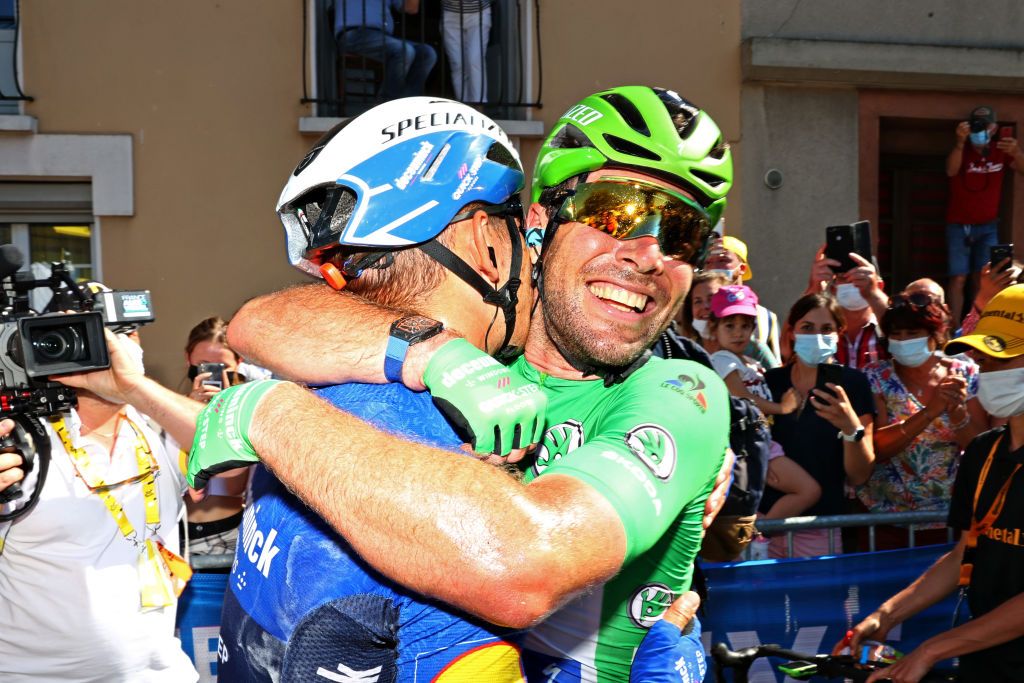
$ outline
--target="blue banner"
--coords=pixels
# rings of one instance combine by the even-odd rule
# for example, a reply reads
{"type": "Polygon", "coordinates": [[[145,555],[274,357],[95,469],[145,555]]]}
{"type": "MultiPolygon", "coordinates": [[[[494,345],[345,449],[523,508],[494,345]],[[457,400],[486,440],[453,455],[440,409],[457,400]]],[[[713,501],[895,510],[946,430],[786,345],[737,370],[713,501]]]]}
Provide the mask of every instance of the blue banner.
{"type": "Polygon", "coordinates": [[[199,683],[217,683],[217,656],[222,604],[229,574],[223,573],[203,573],[196,571],[179,600],[177,615],[177,630],[183,649],[193,661],[199,674],[199,683]]]}
{"type": "MultiPolygon", "coordinates": [[[[851,627],[876,609],[882,602],[907,586],[952,546],[943,545],[901,550],[814,558],[703,565],[708,584],[708,596],[703,623],[703,641],[707,650],[712,643],[724,641],[734,650],[771,642],[799,652],[814,653],[829,652],[851,627]]],[[[900,651],[908,652],[928,638],[950,628],[956,601],[955,594],[894,629],[886,639],[900,651]]],[[[761,659],[750,670],[752,683],[777,683],[794,680],[774,670],[772,662],[761,659]]],[[[713,669],[705,680],[714,681],[713,669]]]]}

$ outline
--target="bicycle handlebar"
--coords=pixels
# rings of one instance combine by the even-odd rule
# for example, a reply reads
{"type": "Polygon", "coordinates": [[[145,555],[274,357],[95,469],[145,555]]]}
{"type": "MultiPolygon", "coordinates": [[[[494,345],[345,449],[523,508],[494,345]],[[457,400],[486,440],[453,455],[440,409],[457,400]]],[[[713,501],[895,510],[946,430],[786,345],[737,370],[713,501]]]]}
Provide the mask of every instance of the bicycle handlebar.
{"type": "MultiPolygon", "coordinates": [[[[734,683],[747,683],[749,670],[756,659],[764,657],[776,657],[792,662],[805,662],[814,666],[814,670],[805,677],[808,679],[818,676],[826,678],[848,678],[858,683],[862,683],[878,668],[885,666],[875,662],[864,666],[857,664],[851,655],[804,654],[787,649],[775,644],[765,644],[736,651],[730,650],[723,641],[712,646],[711,653],[715,662],[716,678],[717,683],[725,683],[724,672],[726,668],[735,670],[734,683]]],[[[952,680],[949,673],[932,670],[921,679],[921,683],[947,683],[952,680]]]]}

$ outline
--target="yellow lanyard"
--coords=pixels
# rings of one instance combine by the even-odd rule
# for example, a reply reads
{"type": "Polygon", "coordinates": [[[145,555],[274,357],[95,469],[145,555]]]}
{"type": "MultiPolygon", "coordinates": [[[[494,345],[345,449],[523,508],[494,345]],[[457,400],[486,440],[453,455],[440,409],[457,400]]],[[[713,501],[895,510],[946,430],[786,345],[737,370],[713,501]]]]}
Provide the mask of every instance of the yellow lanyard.
{"type": "MultiPolygon", "coordinates": [[[[128,518],[121,505],[112,494],[106,483],[100,477],[85,479],[91,468],[90,458],[86,450],[72,443],[63,416],[52,419],[50,423],[88,488],[101,499],[127,540],[140,549],[145,539],[140,540],[134,527],[128,518]]],[[[123,418],[136,434],[135,451],[139,475],[134,479],[142,483],[145,508],[145,519],[147,527],[154,533],[160,528],[160,518],[152,452],[143,433],[128,417],[123,418]]]]}
{"type": "MultiPolygon", "coordinates": [[[[60,417],[56,419],[51,418],[51,424],[88,488],[102,500],[125,538],[139,550],[137,569],[139,573],[142,608],[157,608],[174,604],[192,575],[192,570],[186,561],[157,540],[150,538],[139,539],[138,535],[119,502],[114,498],[108,485],[100,478],[86,479],[90,466],[90,459],[86,450],[72,444],[64,419],[60,417]]],[[[129,482],[141,482],[143,489],[146,525],[152,537],[160,529],[160,517],[155,476],[156,468],[151,448],[142,431],[129,418],[124,417],[135,434],[135,450],[138,472],[129,482]]]]}
{"type": "Polygon", "coordinates": [[[967,587],[972,576],[974,553],[979,537],[987,532],[1002,512],[1010,486],[1021,465],[1018,463],[997,494],[987,513],[979,520],[977,519],[978,505],[982,489],[989,473],[998,446],[1004,434],[1000,434],[993,445],[980,473],[974,496],[970,528],[965,533],[965,553],[960,570],[959,587],[967,587]]]}

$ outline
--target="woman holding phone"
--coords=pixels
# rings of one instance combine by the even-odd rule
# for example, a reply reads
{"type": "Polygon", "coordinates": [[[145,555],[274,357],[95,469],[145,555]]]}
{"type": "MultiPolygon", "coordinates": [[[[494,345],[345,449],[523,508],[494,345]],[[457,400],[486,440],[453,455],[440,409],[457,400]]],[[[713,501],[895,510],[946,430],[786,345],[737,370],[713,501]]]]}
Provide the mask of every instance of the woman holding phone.
{"type": "MultiPolygon", "coordinates": [[[[787,365],[767,371],[764,378],[776,402],[791,389],[795,389],[800,407],[792,413],[775,416],[771,435],[782,447],[786,455],[806,470],[821,487],[821,496],[818,502],[805,512],[810,515],[835,515],[845,513],[845,483],[862,484],[870,477],[874,460],[872,437],[875,407],[868,382],[863,373],[834,363],[834,357],[843,325],[841,310],[830,295],[812,292],[800,298],[791,309],[783,333],[794,352],[787,365]]],[[[817,556],[842,551],[839,530],[813,530],[794,533],[793,556],[817,556]]],[[[787,557],[787,544],[785,535],[772,538],[769,553],[773,557],[787,557]]],[[[776,493],[767,488],[760,509],[767,510],[774,504],[776,493]]]]}
{"type": "MultiPolygon", "coordinates": [[[[947,307],[928,292],[896,294],[880,322],[892,358],[868,364],[865,371],[875,397],[875,467],[868,482],[857,489],[858,498],[868,512],[890,512],[944,510],[948,505],[962,449],[977,435],[988,428],[988,418],[976,399],[978,368],[972,360],[943,356],[939,351],[948,339],[950,317],[947,307]]],[[[908,531],[903,527],[880,526],[876,528],[876,549],[888,549],[908,547],[908,531]]],[[[915,545],[946,542],[945,524],[935,524],[916,534],[915,545]]]]}

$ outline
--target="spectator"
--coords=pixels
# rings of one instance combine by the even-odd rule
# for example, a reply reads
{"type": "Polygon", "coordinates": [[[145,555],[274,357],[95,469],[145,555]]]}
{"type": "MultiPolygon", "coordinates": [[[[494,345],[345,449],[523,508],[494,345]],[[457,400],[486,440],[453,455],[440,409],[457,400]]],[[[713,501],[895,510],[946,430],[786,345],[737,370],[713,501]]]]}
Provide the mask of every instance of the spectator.
{"type": "MultiPolygon", "coordinates": [[[[918,289],[913,294],[897,294],[880,321],[892,358],[871,363],[864,369],[875,398],[875,466],[869,481],[857,489],[858,498],[869,512],[933,511],[947,508],[962,448],[987,426],[987,417],[975,399],[977,391],[977,366],[970,360],[943,357],[937,351],[948,339],[949,318],[948,309],[934,297],[918,289]]],[[[902,527],[878,526],[876,530],[876,548],[881,549],[908,547],[908,532],[902,527]]],[[[945,525],[939,525],[915,534],[916,544],[946,542],[945,525]]]]}
{"type": "Polygon", "coordinates": [[[384,101],[406,96],[423,95],[426,80],[436,61],[436,54],[433,48],[425,44],[394,37],[394,20],[390,10],[400,11],[410,15],[419,13],[419,0],[340,0],[335,7],[335,34],[339,54],[356,54],[381,62],[385,71],[379,94],[384,101]]]}
{"type": "MultiPolygon", "coordinates": [[[[793,413],[775,416],[772,428],[772,438],[781,445],[785,454],[806,470],[821,487],[821,498],[806,513],[817,515],[844,514],[844,483],[863,484],[870,476],[873,463],[872,433],[875,408],[867,380],[863,373],[847,367],[841,367],[841,380],[838,384],[828,383],[826,389],[816,388],[820,364],[833,362],[839,336],[843,333],[843,316],[832,297],[822,293],[803,295],[793,306],[787,318],[785,336],[795,355],[787,366],[766,371],[765,380],[776,403],[791,389],[795,389],[801,404],[793,413]]],[[[794,556],[822,555],[829,552],[830,531],[817,530],[794,533],[794,556]]],[[[772,539],[771,554],[776,557],[785,556],[786,540],[783,536],[772,539]]],[[[762,511],[770,510],[779,498],[778,493],[767,488],[761,506],[762,511]]],[[[832,544],[837,551],[840,547],[839,533],[832,533],[832,544]]]]}
{"type": "Polygon", "coordinates": [[[979,280],[979,284],[972,308],[963,321],[961,328],[961,334],[969,334],[978,324],[981,312],[993,297],[1005,288],[1016,284],[1022,273],[1022,267],[1020,263],[1011,263],[1007,259],[997,264],[987,263],[982,269],[979,280]]]}
{"type": "Polygon", "coordinates": [[[444,45],[450,66],[455,99],[472,104],[482,104],[487,102],[485,59],[491,25],[492,0],[441,0],[444,45]]]}
{"type": "Polygon", "coordinates": [[[961,121],[955,129],[956,142],[946,160],[946,172],[950,180],[946,222],[950,306],[954,326],[959,324],[963,312],[964,290],[967,275],[971,273],[973,291],[978,292],[979,274],[989,258],[989,248],[998,242],[998,217],[1004,173],[1010,165],[1019,173],[1024,173],[1024,157],[1013,135],[997,135],[996,112],[989,106],[979,106],[972,111],[968,121],[961,121]]]}
{"type": "MultiPolygon", "coordinates": [[[[145,379],[131,359],[141,352],[128,346],[134,342],[108,337],[112,371],[117,378],[137,378],[161,393],[156,403],[129,405],[109,401],[94,393],[79,388],[77,407],[43,420],[50,451],[48,473],[41,482],[38,464],[23,478],[24,495],[0,507],[0,514],[28,510],[15,520],[0,523],[0,591],[0,680],[11,683],[35,681],[195,681],[199,677],[174,635],[176,599],[191,573],[186,562],[173,553],[178,547],[178,522],[183,512],[184,475],[141,413],[160,418],[183,441],[191,441],[196,408],[172,418],[182,405],[193,403],[145,379]],[[28,502],[38,494],[34,507],[28,502]]],[[[23,477],[18,454],[4,453],[0,458],[0,491],[23,477]]],[[[14,423],[2,421],[0,433],[8,434],[14,423]]],[[[84,375],[69,375],[61,379],[70,384],[84,375]]]]}
{"type": "MultiPolygon", "coordinates": [[[[690,338],[699,342],[709,354],[718,350],[718,343],[709,328],[711,312],[710,302],[714,294],[723,286],[729,284],[724,275],[718,272],[705,271],[694,276],[693,285],[683,308],[683,332],[690,338]]],[[[779,362],[766,345],[751,339],[743,353],[766,368],[777,367],[779,362]]]]}
{"type": "Polygon", "coordinates": [[[840,262],[825,257],[824,244],[818,251],[812,266],[806,294],[828,291],[834,296],[842,310],[845,333],[840,335],[836,356],[836,361],[853,369],[859,369],[876,360],[886,357],[886,352],[880,344],[877,318],[883,314],[888,305],[888,298],[882,289],[882,283],[873,264],[856,253],[849,253],[850,258],[859,265],[843,273],[836,273],[834,269],[841,266],[840,262]]]}
{"type": "MultiPolygon", "coordinates": [[[[747,258],[748,249],[745,243],[733,236],[723,236],[714,245],[705,261],[704,269],[709,272],[720,273],[727,278],[729,284],[741,284],[750,280],[753,276],[747,258]]],[[[776,314],[758,303],[758,313],[753,339],[758,342],[767,346],[777,360],[781,357],[779,339],[779,326],[776,314]]],[[[766,367],[775,367],[775,363],[766,367]]]]}
{"type": "MultiPolygon", "coordinates": [[[[185,540],[188,555],[230,554],[234,552],[241,520],[245,493],[251,468],[240,468],[226,472],[211,482],[212,488],[204,499],[197,502],[186,496],[187,518],[185,540]]],[[[189,398],[207,404],[212,397],[224,387],[240,383],[245,380],[237,373],[240,357],[227,345],[227,322],[218,317],[210,317],[200,322],[190,331],[185,349],[185,358],[188,365],[188,376],[193,380],[189,398]],[[221,363],[226,367],[218,385],[209,383],[210,373],[197,371],[202,363],[221,363]]],[[[169,434],[165,434],[168,450],[177,454],[182,448],[169,434]]]]}

